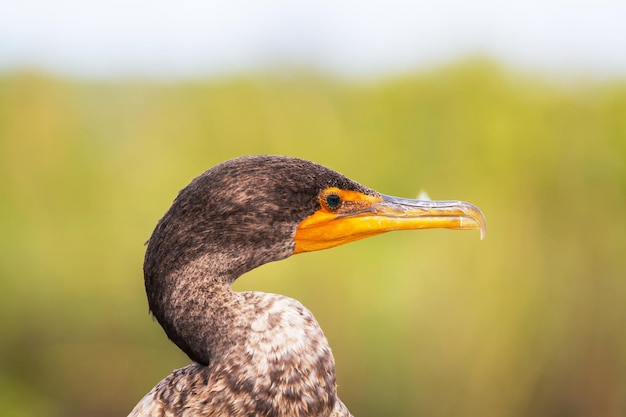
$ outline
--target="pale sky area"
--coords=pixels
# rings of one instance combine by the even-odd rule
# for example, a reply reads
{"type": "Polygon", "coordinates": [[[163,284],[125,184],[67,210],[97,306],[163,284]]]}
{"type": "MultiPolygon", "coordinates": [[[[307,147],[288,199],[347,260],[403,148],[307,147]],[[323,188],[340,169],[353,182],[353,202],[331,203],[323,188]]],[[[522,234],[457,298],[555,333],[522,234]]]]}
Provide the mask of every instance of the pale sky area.
{"type": "Polygon", "coordinates": [[[192,0],[174,1],[144,0],[108,0],[95,2],[86,0],[0,0],[0,73],[21,68],[33,68],[86,77],[144,76],[168,78],[219,75],[270,68],[312,68],[348,76],[376,76],[405,72],[477,55],[488,55],[511,66],[559,75],[626,76],[626,0],[528,0],[511,2],[490,0],[388,1],[295,1],[281,0],[259,1],[237,0],[228,1],[192,0]]]}

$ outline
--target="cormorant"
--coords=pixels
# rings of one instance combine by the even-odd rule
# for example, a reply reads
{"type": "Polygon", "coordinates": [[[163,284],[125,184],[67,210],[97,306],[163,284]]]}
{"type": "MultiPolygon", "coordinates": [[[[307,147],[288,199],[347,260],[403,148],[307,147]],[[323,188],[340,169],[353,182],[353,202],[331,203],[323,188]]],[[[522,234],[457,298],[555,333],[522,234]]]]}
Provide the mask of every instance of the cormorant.
{"type": "Polygon", "coordinates": [[[260,417],[351,416],[350,412],[337,396],[333,355],[325,336],[311,312],[296,300],[280,295],[257,292],[234,292],[230,286],[239,276],[263,264],[287,258],[293,254],[324,249],[393,230],[430,228],[479,229],[483,236],[487,223],[479,209],[468,203],[457,201],[410,200],[383,195],[318,164],[290,157],[261,155],[236,158],[222,163],[201,174],[179,193],[171,207],[159,222],[147,244],[144,266],[145,285],[150,309],[168,336],[195,363],[174,371],[151,390],[135,407],[129,416],[183,416],[260,417]]]}

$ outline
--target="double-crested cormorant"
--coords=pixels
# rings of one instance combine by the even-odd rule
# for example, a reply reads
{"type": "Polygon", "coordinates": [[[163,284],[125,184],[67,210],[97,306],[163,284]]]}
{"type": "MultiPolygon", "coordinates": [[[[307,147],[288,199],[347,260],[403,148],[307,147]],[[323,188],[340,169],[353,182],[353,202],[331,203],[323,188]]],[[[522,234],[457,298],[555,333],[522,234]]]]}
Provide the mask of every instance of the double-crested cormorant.
{"type": "Polygon", "coordinates": [[[337,396],[333,355],[324,334],[310,311],[297,301],[284,296],[257,292],[234,292],[230,285],[242,274],[265,263],[286,258],[293,254],[323,249],[393,230],[430,228],[479,229],[483,235],[487,224],[479,209],[468,203],[457,201],[409,200],[382,195],[318,164],[294,158],[278,156],[247,156],[224,162],[204,172],[179,193],[169,210],[158,223],[148,243],[144,265],[145,285],[150,309],[171,340],[196,363],[173,372],[152,389],[131,412],[130,416],[269,416],[350,416],[349,411],[337,396]]]}

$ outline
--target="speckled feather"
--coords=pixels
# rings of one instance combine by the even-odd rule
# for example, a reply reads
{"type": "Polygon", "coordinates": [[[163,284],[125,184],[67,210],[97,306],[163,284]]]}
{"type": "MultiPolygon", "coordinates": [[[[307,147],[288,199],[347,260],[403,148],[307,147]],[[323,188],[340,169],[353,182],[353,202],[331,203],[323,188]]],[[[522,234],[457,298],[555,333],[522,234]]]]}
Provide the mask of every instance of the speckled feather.
{"type": "Polygon", "coordinates": [[[265,263],[286,258],[293,253],[295,231],[299,223],[319,208],[318,194],[327,187],[336,187],[376,195],[374,191],[362,186],[331,170],[308,161],[278,156],[250,156],[225,162],[203,173],[182,190],[167,213],[159,222],[148,244],[144,265],[145,283],[150,309],[169,337],[196,363],[175,371],[163,380],[139,402],[129,416],[268,416],[350,416],[349,411],[337,397],[333,356],[325,336],[310,311],[297,301],[284,296],[257,292],[234,292],[230,286],[239,275],[265,263]]]}

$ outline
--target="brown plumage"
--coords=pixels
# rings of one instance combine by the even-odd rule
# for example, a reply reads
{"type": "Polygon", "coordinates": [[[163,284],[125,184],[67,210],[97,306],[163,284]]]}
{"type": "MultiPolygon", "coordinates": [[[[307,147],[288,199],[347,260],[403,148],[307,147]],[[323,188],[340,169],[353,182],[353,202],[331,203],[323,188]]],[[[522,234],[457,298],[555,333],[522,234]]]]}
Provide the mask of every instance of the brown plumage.
{"type": "Polygon", "coordinates": [[[337,396],[333,356],[325,336],[310,311],[297,301],[284,296],[257,292],[234,292],[230,285],[242,274],[265,263],[283,259],[295,253],[321,249],[391,230],[436,227],[463,229],[485,228],[484,218],[476,208],[466,203],[407,200],[384,196],[318,164],[294,158],[274,156],[250,156],[227,161],[203,173],[181,191],[169,210],[159,222],[148,243],[144,265],[145,284],[150,309],[167,334],[195,363],[170,374],[139,402],[130,416],[273,416],[351,416],[337,396]]]}

